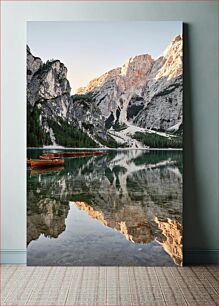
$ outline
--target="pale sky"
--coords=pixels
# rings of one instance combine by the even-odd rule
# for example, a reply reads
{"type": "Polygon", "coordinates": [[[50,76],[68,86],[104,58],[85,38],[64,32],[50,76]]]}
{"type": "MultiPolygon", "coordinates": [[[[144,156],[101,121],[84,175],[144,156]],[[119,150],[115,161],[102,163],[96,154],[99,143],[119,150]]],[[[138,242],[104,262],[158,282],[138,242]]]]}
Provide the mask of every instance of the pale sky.
{"type": "Polygon", "coordinates": [[[162,54],[174,37],[182,33],[182,23],[178,21],[148,22],[143,21],[99,22],[94,21],[86,22],[73,21],[72,22],[31,21],[27,23],[27,42],[33,55],[39,57],[44,61],[51,59],[58,59],[65,64],[68,70],[67,78],[70,82],[72,89],[72,95],[80,86],[86,86],[89,81],[101,75],[107,71],[122,65],[131,57],[142,54],[150,54],[154,59],[162,54]]]}

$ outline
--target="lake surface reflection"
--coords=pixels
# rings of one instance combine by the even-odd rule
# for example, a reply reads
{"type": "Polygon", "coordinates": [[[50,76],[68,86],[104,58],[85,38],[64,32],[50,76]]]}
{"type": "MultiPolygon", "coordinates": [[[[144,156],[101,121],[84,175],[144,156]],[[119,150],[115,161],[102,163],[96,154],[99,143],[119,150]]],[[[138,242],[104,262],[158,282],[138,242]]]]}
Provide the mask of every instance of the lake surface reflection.
{"type": "MultiPolygon", "coordinates": [[[[141,265],[150,266],[162,266],[181,265],[182,259],[182,151],[159,151],[125,150],[123,151],[107,151],[105,155],[65,159],[65,166],[51,171],[27,171],[27,265],[104,265],[137,266],[141,265]]],[[[45,150],[27,150],[28,158],[38,158],[45,150]]]]}

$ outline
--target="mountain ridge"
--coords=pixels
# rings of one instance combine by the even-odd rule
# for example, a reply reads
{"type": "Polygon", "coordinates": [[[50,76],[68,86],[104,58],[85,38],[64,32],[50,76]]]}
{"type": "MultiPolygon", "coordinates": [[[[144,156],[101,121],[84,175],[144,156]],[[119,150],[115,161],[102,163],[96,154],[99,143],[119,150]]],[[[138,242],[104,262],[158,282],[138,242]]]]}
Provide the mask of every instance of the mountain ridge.
{"type": "Polygon", "coordinates": [[[62,121],[68,126],[79,130],[92,140],[94,146],[119,147],[117,146],[140,147],[145,145],[135,138],[135,132],[148,133],[163,133],[165,137],[171,138],[165,133],[174,133],[181,129],[183,116],[182,111],[183,85],[182,52],[182,36],[178,35],[170,44],[162,56],[154,60],[149,54],[138,55],[130,58],[120,67],[113,69],[90,81],[87,86],[79,89],[75,94],[71,96],[71,87],[67,77],[67,67],[57,59],[43,63],[41,59],[32,55],[29,47],[27,45],[27,102],[30,107],[40,109],[39,124],[43,132],[49,134],[51,145],[60,144],[49,122],[54,121],[60,126],[62,121]]]}

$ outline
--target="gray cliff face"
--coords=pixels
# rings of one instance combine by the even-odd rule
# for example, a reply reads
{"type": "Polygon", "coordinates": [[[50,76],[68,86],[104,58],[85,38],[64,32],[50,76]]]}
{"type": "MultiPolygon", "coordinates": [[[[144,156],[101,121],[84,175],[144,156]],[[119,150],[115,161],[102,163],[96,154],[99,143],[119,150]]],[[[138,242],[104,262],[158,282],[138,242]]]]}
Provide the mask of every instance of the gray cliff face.
{"type": "Polygon", "coordinates": [[[96,104],[100,110],[103,117],[109,120],[113,123],[117,122],[127,124],[133,124],[137,126],[156,130],[173,131],[177,130],[180,126],[182,122],[182,90],[183,86],[182,69],[182,36],[177,36],[171,43],[163,56],[155,60],[149,55],[140,55],[130,59],[121,67],[112,70],[108,72],[96,79],[91,81],[85,88],[80,88],[78,91],[79,94],[85,94],[91,92],[95,94],[96,104]]]}
{"type": "Polygon", "coordinates": [[[40,113],[39,118],[41,128],[43,132],[48,134],[50,139],[50,143],[54,145],[58,145],[55,132],[51,127],[51,121],[56,123],[60,126],[64,123],[71,127],[78,129],[84,133],[99,146],[101,144],[96,140],[97,136],[107,140],[106,131],[104,125],[104,120],[102,120],[100,111],[91,98],[74,99],[71,95],[71,89],[70,84],[67,78],[67,68],[58,60],[54,60],[43,63],[40,58],[37,58],[33,56],[28,46],[27,48],[27,103],[32,111],[37,109],[40,113]]]}
{"type": "Polygon", "coordinates": [[[96,103],[106,121],[110,115],[113,119],[113,123],[117,122],[122,123],[127,123],[127,111],[128,105],[133,96],[133,95],[137,95],[142,96],[142,89],[146,86],[147,82],[147,77],[152,67],[154,61],[151,56],[146,54],[147,55],[140,55],[130,59],[121,67],[112,70],[106,73],[102,76],[90,82],[86,88],[79,89],[78,94],[84,94],[88,92],[93,92],[95,96],[96,103]]]}
{"type": "Polygon", "coordinates": [[[27,131],[28,146],[58,145],[55,133],[51,127],[51,122],[56,123],[59,127],[60,121],[65,122],[72,122],[69,116],[69,113],[72,106],[71,89],[70,84],[67,78],[67,68],[58,60],[53,60],[43,63],[41,59],[33,56],[28,46],[27,48],[27,98],[28,120],[28,133],[27,131]]]}
{"type": "Polygon", "coordinates": [[[42,66],[43,64],[42,60],[38,57],[33,56],[30,50],[29,46],[27,46],[27,84],[29,84],[35,72],[39,70],[42,66]]]}
{"type": "Polygon", "coordinates": [[[59,117],[65,119],[67,115],[71,102],[70,94],[71,90],[69,82],[67,79],[67,68],[59,60],[49,61],[42,63],[41,59],[34,57],[31,53],[29,48],[27,48],[27,102],[32,106],[37,105],[42,111],[42,119],[59,117]]]}
{"type": "Polygon", "coordinates": [[[145,106],[139,113],[134,120],[133,123],[141,127],[158,130],[171,131],[178,130],[178,129],[182,123],[182,110],[183,92],[182,57],[182,38],[178,35],[172,42],[164,55],[156,60],[148,77],[149,80],[147,85],[144,90],[143,96],[145,101],[145,106]]]}
{"type": "Polygon", "coordinates": [[[85,95],[78,99],[76,94],[75,96],[72,96],[72,104],[70,109],[69,110],[69,116],[68,116],[70,121],[75,123],[76,126],[83,131],[92,139],[99,145],[98,138],[99,138],[107,140],[107,132],[105,128],[105,122],[100,110],[96,104],[92,95],[85,95]]]}

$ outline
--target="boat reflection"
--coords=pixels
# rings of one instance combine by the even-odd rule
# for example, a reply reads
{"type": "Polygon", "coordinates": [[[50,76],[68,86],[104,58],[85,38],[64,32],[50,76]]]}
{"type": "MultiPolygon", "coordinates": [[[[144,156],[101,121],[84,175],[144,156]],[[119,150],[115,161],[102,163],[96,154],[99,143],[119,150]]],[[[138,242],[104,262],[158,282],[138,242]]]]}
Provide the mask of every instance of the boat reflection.
{"type": "Polygon", "coordinates": [[[63,170],[65,168],[63,167],[53,167],[53,168],[37,169],[31,169],[30,175],[32,176],[42,174],[46,174],[54,172],[59,172],[63,170]]]}

